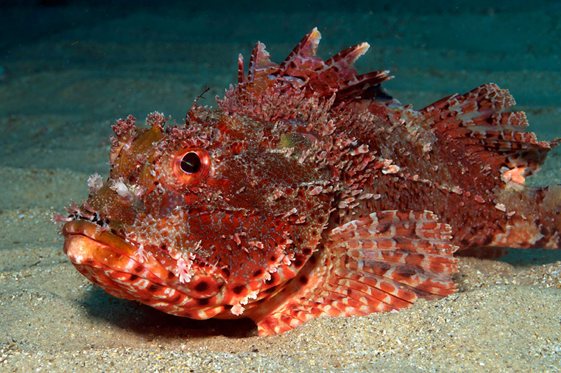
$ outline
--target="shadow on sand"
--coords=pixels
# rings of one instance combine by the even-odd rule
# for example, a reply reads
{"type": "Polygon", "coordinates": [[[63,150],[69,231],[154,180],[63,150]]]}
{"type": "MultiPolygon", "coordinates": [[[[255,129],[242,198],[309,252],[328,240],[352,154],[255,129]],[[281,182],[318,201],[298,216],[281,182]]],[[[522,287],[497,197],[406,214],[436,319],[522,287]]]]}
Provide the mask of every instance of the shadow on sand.
{"type": "Polygon", "coordinates": [[[157,338],[182,338],[189,339],[213,336],[223,336],[233,338],[243,338],[257,335],[257,329],[254,323],[249,319],[231,320],[220,320],[216,319],[202,320],[194,320],[187,318],[170,315],[136,302],[115,298],[96,286],[87,295],[81,302],[91,317],[108,322],[120,328],[131,331],[148,339],[157,338]]]}

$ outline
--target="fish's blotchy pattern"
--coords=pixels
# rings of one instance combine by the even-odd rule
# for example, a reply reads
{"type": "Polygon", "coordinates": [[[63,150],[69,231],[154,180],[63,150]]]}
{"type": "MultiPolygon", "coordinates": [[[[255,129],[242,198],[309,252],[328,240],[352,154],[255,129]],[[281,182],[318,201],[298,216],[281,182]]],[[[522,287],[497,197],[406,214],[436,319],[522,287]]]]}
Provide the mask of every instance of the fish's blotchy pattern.
{"type": "Polygon", "coordinates": [[[362,315],[405,308],[420,298],[435,299],[455,292],[456,252],[482,248],[560,248],[560,187],[532,188],[525,186],[525,178],[537,171],[556,141],[538,141],[533,133],[524,131],[528,124],[524,113],[508,111],[516,104],[508,91],[488,83],[462,95],[454,94],[420,110],[401,104],[380,86],[391,77],[387,70],[358,74],[352,64],[370,48],[366,42],[350,47],[325,60],[316,55],[321,34],[314,28],[280,64],[272,62],[262,42],[253,49],[246,72],[244,57],[238,56],[238,83],[227,90],[215,110],[192,103],[184,125],[171,125],[164,115],[155,111],[146,118],[146,126],[139,126],[132,115],[115,122],[110,157],[111,171],[104,181],[97,173],[88,179],[89,198],[79,206],[70,206],[63,220],[64,251],[80,273],[116,297],[138,301],[168,313],[193,319],[250,317],[257,324],[259,335],[280,334],[316,317],[362,315]]]}

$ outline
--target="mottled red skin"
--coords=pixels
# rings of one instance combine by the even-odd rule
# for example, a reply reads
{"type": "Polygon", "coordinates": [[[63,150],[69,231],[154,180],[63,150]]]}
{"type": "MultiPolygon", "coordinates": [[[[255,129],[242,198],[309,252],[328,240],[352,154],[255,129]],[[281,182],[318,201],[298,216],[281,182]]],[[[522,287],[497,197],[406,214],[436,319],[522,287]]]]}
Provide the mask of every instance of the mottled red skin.
{"type": "Polygon", "coordinates": [[[310,318],[322,315],[353,315],[404,307],[418,297],[444,296],[455,290],[450,277],[456,270],[452,242],[462,250],[478,247],[559,247],[559,190],[529,190],[523,185],[524,177],[537,170],[553,143],[538,142],[533,134],[522,132],[527,123],[523,113],[506,113],[514,103],[509,93],[490,83],[462,96],[451,96],[417,112],[386,95],[379,85],[390,76],[380,71],[358,76],[351,64],[367,50],[367,43],[352,47],[325,61],[314,56],[320,34],[314,29],[280,65],[272,63],[260,42],[254,50],[246,77],[242,58],[239,62],[238,85],[230,89],[214,111],[193,104],[184,126],[169,126],[162,115],[154,112],[147,120],[148,128],[137,127],[133,117],[117,121],[111,153],[111,172],[106,182],[91,186],[90,198],[79,208],[74,208],[64,231],[67,238],[65,250],[80,272],[115,296],[137,300],[169,313],[195,318],[251,316],[259,325],[263,335],[285,331],[310,318]],[[349,257],[335,265],[359,234],[365,241],[357,241],[360,249],[385,246],[409,264],[383,264],[378,270],[368,269],[368,275],[391,279],[394,285],[371,285],[349,257]],[[370,308],[353,296],[338,298],[318,294],[326,278],[333,278],[331,268],[344,270],[354,282],[343,285],[365,294],[375,289],[397,296],[370,308]],[[187,153],[194,153],[201,163],[195,173],[185,172],[180,162],[187,153]],[[429,254],[432,236],[444,245],[437,259],[429,254]],[[298,294],[301,303],[313,298],[322,299],[299,309],[289,302],[298,294]],[[336,228],[356,221],[356,232],[336,228]],[[436,222],[437,217],[452,227],[451,243],[447,226],[436,222]],[[316,308],[322,301],[334,307],[316,308]],[[429,210],[436,214],[410,213],[429,210]]]}

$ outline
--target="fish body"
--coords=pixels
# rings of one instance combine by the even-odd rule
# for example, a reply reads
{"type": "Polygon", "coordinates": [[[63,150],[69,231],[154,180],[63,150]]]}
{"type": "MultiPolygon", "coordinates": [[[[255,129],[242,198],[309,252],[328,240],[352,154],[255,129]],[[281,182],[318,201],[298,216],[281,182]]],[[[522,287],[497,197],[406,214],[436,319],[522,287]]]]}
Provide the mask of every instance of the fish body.
{"type": "Polygon", "coordinates": [[[283,333],[315,317],[362,315],[405,308],[420,298],[435,299],[457,291],[452,277],[457,271],[456,251],[485,247],[559,247],[559,209],[561,193],[557,187],[534,189],[524,186],[525,178],[538,170],[547,153],[557,142],[538,141],[533,133],[525,132],[526,115],[508,110],[515,104],[509,93],[494,84],[485,84],[463,95],[451,95],[419,111],[396,101],[380,85],[391,77],[386,70],[359,75],[352,64],[368,50],[368,43],[357,44],[324,61],[315,54],[321,37],[316,28],[306,35],[282,63],[273,63],[262,42],[254,48],[246,72],[242,55],[238,60],[238,83],[226,91],[215,110],[193,104],[183,126],[171,125],[165,116],[156,112],[149,115],[143,128],[132,116],[116,121],[110,156],[111,171],[106,181],[96,174],[89,179],[90,195],[82,205],[70,207],[63,230],[66,254],[79,272],[114,296],[138,301],[168,313],[195,319],[248,317],[256,322],[260,335],[283,333]]]}

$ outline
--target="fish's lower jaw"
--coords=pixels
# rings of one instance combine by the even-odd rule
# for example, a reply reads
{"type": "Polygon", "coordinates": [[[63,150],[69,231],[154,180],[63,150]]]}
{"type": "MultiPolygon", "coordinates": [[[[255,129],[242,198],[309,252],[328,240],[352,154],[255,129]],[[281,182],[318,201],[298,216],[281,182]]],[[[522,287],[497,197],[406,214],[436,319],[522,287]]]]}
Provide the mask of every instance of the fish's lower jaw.
{"type": "Polygon", "coordinates": [[[177,287],[176,283],[168,283],[161,277],[165,277],[162,271],[158,271],[153,263],[141,263],[136,259],[115,251],[112,247],[80,234],[71,234],[66,236],[64,251],[72,263],[80,273],[93,283],[101,287],[104,291],[113,296],[124,299],[137,301],[161,311],[172,315],[199,320],[203,320],[216,317],[230,319],[244,317],[244,315],[236,316],[230,312],[231,306],[220,304],[212,304],[210,300],[216,300],[212,295],[207,298],[196,298],[189,296],[187,288],[177,287]],[[157,277],[154,272],[160,274],[157,277]]]}
{"type": "Polygon", "coordinates": [[[87,263],[100,262],[104,256],[98,255],[102,252],[107,251],[107,246],[82,235],[72,235],[66,237],[63,249],[65,253],[74,265],[81,265],[87,263]]]}
{"type": "Polygon", "coordinates": [[[84,235],[74,234],[65,236],[64,251],[70,260],[75,265],[83,265],[96,266],[102,268],[110,268],[124,272],[131,272],[133,267],[137,264],[131,257],[115,250],[111,246],[84,235]]]}
{"type": "Polygon", "coordinates": [[[225,305],[218,305],[203,307],[196,305],[200,300],[186,296],[182,291],[157,283],[151,281],[133,274],[99,266],[84,265],[73,263],[79,272],[93,283],[99,286],[107,293],[118,298],[136,301],[171,315],[198,320],[204,320],[216,317],[219,318],[233,318],[225,305]]]}
{"type": "Polygon", "coordinates": [[[161,260],[148,251],[144,251],[108,232],[100,232],[92,223],[72,222],[65,226],[63,232],[65,236],[64,252],[79,272],[110,295],[129,300],[134,300],[169,314],[199,320],[212,318],[233,319],[248,317],[244,310],[253,308],[256,294],[236,295],[229,290],[222,280],[196,270],[187,281],[182,281],[177,263],[169,258],[161,260]]]}

